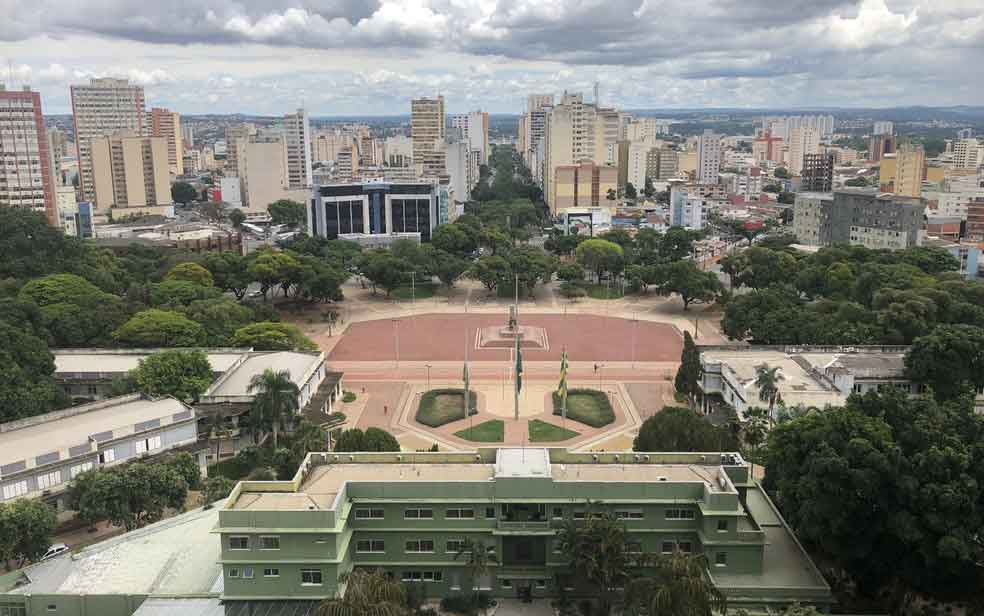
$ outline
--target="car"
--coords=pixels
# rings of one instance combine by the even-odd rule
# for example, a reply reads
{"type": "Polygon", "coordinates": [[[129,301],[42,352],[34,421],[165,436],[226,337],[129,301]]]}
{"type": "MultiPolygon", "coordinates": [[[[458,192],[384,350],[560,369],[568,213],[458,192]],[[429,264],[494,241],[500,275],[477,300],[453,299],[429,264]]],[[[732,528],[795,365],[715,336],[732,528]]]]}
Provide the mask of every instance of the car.
{"type": "Polygon", "coordinates": [[[64,543],[58,543],[50,546],[43,556],[40,558],[39,562],[42,562],[68,552],[71,547],[64,543]]]}

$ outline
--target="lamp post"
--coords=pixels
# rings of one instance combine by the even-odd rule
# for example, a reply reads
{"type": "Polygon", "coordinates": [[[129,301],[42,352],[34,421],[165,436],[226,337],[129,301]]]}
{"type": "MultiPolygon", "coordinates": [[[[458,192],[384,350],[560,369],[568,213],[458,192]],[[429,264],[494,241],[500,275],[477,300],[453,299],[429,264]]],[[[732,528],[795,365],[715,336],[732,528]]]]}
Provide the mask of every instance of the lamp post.
{"type": "Polygon", "coordinates": [[[395,344],[396,367],[398,370],[399,366],[399,319],[392,319],[392,320],[394,326],[395,344]]]}
{"type": "Polygon", "coordinates": [[[426,372],[427,389],[428,391],[431,389],[430,384],[430,374],[431,364],[425,364],[426,372]]]}

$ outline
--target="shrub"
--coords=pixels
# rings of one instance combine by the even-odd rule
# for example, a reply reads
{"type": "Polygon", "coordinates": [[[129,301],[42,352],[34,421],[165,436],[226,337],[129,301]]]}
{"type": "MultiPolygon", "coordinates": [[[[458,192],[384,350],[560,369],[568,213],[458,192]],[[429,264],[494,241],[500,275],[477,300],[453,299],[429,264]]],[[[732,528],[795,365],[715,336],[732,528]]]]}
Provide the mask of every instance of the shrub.
{"type": "Polygon", "coordinates": [[[262,468],[258,468],[249,473],[246,479],[250,481],[272,481],[276,478],[273,470],[269,468],[263,467],[262,468]]]}
{"type": "MultiPolygon", "coordinates": [[[[567,418],[596,428],[605,426],[615,421],[614,412],[606,394],[601,391],[590,389],[570,389],[568,393],[567,418]]],[[[555,390],[552,395],[553,405],[553,415],[562,415],[561,397],[555,390]]]]}
{"type": "Polygon", "coordinates": [[[355,393],[350,391],[345,391],[343,394],[342,401],[345,403],[350,403],[355,401],[357,397],[355,393]]]}
{"type": "MultiPolygon", "coordinates": [[[[421,397],[416,417],[417,421],[432,428],[436,428],[461,418],[461,409],[450,409],[439,404],[438,398],[453,396],[459,399],[464,399],[464,390],[459,388],[437,389],[428,391],[421,397]]],[[[477,395],[472,389],[469,393],[469,415],[477,415],[477,395]]]]}

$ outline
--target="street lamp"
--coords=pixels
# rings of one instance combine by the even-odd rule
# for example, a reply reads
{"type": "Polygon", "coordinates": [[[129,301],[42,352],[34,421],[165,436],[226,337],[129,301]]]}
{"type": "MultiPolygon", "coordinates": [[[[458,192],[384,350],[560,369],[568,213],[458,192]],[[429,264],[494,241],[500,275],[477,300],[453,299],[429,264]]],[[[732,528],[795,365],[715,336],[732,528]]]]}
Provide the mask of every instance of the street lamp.
{"type": "Polygon", "coordinates": [[[396,368],[399,369],[399,319],[392,319],[394,327],[395,339],[396,368]]]}
{"type": "Polygon", "coordinates": [[[429,392],[430,388],[430,374],[431,364],[425,364],[427,375],[426,380],[427,378],[427,389],[429,392]]]}

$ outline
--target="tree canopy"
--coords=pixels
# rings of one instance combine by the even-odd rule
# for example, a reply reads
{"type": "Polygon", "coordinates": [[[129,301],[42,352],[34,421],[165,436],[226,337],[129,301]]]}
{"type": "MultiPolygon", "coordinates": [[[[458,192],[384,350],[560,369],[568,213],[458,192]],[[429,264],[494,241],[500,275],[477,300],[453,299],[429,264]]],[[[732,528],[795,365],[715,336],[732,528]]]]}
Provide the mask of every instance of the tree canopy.
{"type": "Polygon", "coordinates": [[[728,430],[714,425],[688,408],[666,406],[644,421],[633,443],[633,450],[644,452],[675,451],[738,451],[738,443],[728,430]]]}
{"type": "Polygon", "coordinates": [[[285,224],[291,226],[296,226],[306,222],[306,212],[304,204],[292,200],[282,199],[269,204],[267,210],[274,224],[285,224]]]}
{"type": "Polygon", "coordinates": [[[206,354],[200,350],[169,350],[152,354],[139,362],[139,367],[133,370],[132,377],[140,391],[151,396],[172,396],[187,403],[196,402],[201,394],[206,390],[213,380],[213,373],[206,354]]]}

